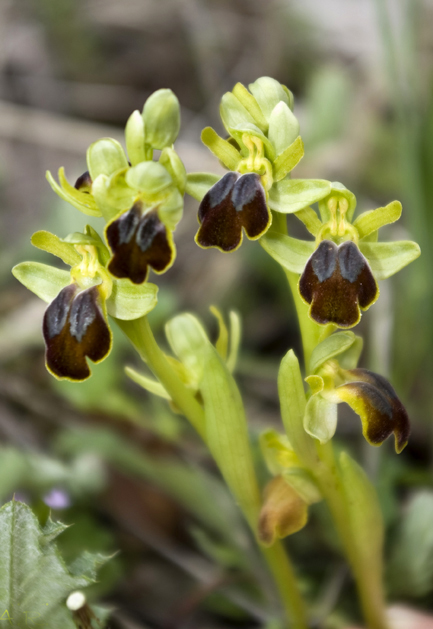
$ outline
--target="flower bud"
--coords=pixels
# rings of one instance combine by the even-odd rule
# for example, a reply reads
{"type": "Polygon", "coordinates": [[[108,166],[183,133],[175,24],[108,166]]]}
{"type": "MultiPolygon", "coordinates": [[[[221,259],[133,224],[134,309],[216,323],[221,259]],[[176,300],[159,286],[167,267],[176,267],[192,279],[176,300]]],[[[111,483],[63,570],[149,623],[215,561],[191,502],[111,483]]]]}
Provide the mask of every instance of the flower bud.
{"type": "Polygon", "coordinates": [[[155,149],[162,149],[173,144],[178,135],[180,127],[180,106],[177,98],[170,89],[160,89],[155,92],[149,97],[145,103],[143,111],[143,118],[145,130],[146,143],[155,149]]]}
{"type": "Polygon", "coordinates": [[[264,498],[264,502],[260,513],[258,527],[258,535],[260,540],[264,545],[269,546],[273,544],[277,538],[281,539],[300,530],[306,525],[308,517],[307,505],[289,484],[284,480],[282,476],[277,476],[270,481],[265,489],[264,498]]]}

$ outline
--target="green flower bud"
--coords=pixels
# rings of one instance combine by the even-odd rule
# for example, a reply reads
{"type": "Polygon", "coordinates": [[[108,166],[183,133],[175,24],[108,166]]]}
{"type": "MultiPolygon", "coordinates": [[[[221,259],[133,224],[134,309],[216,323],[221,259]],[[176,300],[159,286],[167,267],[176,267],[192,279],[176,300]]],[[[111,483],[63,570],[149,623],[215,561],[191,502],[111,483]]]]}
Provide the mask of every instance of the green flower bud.
{"type": "Polygon", "coordinates": [[[125,138],[127,150],[130,161],[133,166],[145,160],[145,136],[143,119],[139,111],[135,110],[128,119],[125,129],[125,138]]]}
{"type": "Polygon", "coordinates": [[[145,130],[146,143],[154,149],[161,149],[171,146],[177,138],[180,127],[180,106],[177,98],[170,89],[160,89],[153,93],[147,100],[144,106],[143,113],[143,118],[145,130]]]}

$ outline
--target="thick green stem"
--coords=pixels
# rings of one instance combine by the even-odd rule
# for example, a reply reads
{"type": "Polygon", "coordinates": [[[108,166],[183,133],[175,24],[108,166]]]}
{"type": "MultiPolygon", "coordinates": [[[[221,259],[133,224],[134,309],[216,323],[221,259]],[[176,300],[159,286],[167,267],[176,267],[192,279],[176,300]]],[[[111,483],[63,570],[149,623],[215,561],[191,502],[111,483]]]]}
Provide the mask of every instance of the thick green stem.
{"type": "MultiPolygon", "coordinates": [[[[147,319],[145,317],[132,321],[116,321],[130,340],[141,357],[168,392],[171,398],[205,441],[205,415],[202,407],[191,392],[186,388],[173,369],[157,344],[147,319]]],[[[294,629],[307,629],[308,625],[305,606],[299,590],[293,567],[281,543],[277,542],[272,547],[267,548],[259,544],[260,549],[272,574],[280,595],[283,607],[290,625],[294,629]]],[[[251,514],[244,514],[254,534],[256,535],[256,521],[252,521],[251,514]]],[[[259,493],[257,507],[257,517],[261,509],[259,493]]]]}

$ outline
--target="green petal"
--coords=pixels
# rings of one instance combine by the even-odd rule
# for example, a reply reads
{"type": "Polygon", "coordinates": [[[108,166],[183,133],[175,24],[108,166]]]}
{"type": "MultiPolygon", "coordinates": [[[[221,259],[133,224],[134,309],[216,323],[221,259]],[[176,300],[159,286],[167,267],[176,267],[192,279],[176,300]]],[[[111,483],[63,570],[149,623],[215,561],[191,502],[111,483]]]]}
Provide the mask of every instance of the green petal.
{"type": "Polygon", "coordinates": [[[419,257],[421,252],[418,244],[414,242],[410,241],[378,242],[361,242],[359,244],[359,249],[368,260],[372,272],[377,280],[385,279],[393,275],[419,257]]]}
{"type": "Polygon", "coordinates": [[[132,188],[142,192],[150,197],[154,197],[161,193],[173,184],[172,178],[162,164],[151,161],[145,161],[127,170],[125,178],[126,184],[132,188]]]}
{"type": "Polygon", "coordinates": [[[356,335],[350,331],[346,331],[342,332],[336,332],[327,338],[314,348],[311,356],[310,365],[310,369],[311,373],[314,373],[327,361],[338,356],[350,348],[354,343],[356,339],[356,335]]]}
{"type": "Polygon", "coordinates": [[[328,442],[335,434],[337,423],[337,404],[329,401],[324,398],[319,393],[311,397],[307,404],[304,420],[304,427],[307,433],[318,440],[323,444],[328,442]]]}
{"type": "Polygon", "coordinates": [[[362,213],[353,223],[354,227],[358,230],[360,240],[361,239],[369,235],[385,225],[395,222],[400,218],[402,211],[402,207],[400,201],[393,201],[386,206],[362,213]]]}
{"type": "Polygon", "coordinates": [[[231,144],[222,138],[210,127],[206,127],[201,134],[201,139],[203,143],[224,165],[229,170],[236,171],[242,158],[238,150],[231,144]]]}
{"type": "Polygon", "coordinates": [[[165,148],[161,153],[159,162],[167,171],[170,175],[175,185],[183,196],[185,191],[187,176],[186,170],[180,158],[174,149],[170,148],[165,148]]]}
{"type": "Polygon", "coordinates": [[[71,280],[70,273],[64,270],[55,268],[45,264],[34,262],[24,262],[15,266],[12,270],[13,275],[27,288],[34,293],[45,302],[50,303],[59,293],[64,288],[70,284],[71,280]]]}
{"type": "Polygon", "coordinates": [[[220,107],[220,115],[225,128],[229,134],[231,128],[235,128],[239,125],[242,126],[246,124],[257,126],[254,118],[253,117],[232,92],[227,92],[222,96],[220,107]]]}
{"type": "Polygon", "coordinates": [[[151,311],[157,305],[157,297],[158,287],[151,283],[146,283],[139,285],[133,284],[127,279],[114,280],[111,296],[106,302],[107,308],[107,312],[113,317],[123,320],[133,320],[145,315],[151,311]]]}
{"type": "Polygon", "coordinates": [[[101,213],[94,200],[92,195],[81,192],[77,190],[67,182],[64,172],[64,168],[60,168],[58,172],[59,179],[61,186],[56,182],[49,171],[46,172],[46,178],[51,187],[56,194],[65,201],[73,206],[84,214],[92,216],[101,216],[101,213]]]}
{"type": "Polygon", "coordinates": [[[331,187],[330,182],[323,180],[284,179],[271,187],[269,195],[269,206],[274,210],[283,213],[292,213],[297,212],[318,201],[328,195],[331,187]]]}
{"type": "Polygon", "coordinates": [[[276,158],[273,164],[273,177],[275,182],[282,180],[288,173],[292,171],[302,158],[304,155],[304,147],[302,139],[299,135],[297,139],[276,158]]]}
{"type": "Polygon", "coordinates": [[[269,120],[274,109],[277,104],[282,101],[292,109],[293,107],[293,96],[290,91],[273,78],[264,76],[258,79],[253,83],[248,86],[259,105],[266,119],[269,120]]]}
{"type": "Polygon", "coordinates": [[[232,92],[239,101],[252,117],[256,125],[265,133],[268,129],[268,123],[261,110],[256,100],[242,83],[237,83],[233,89],[232,92]]]}
{"type": "Polygon", "coordinates": [[[322,223],[313,209],[309,207],[306,207],[301,210],[295,213],[296,217],[303,222],[307,229],[313,236],[317,236],[321,229],[323,224],[322,223]]]}
{"type": "Polygon", "coordinates": [[[186,189],[186,193],[195,199],[201,201],[210,189],[221,177],[212,173],[188,173],[187,176],[186,189]]]}
{"type": "Polygon", "coordinates": [[[134,369],[130,367],[125,367],[125,372],[128,377],[137,384],[149,392],[160,397],[164,399],[170,400],[171,399],[169,395],[161,383],[145,376],[134,369]]]}
{"type": "Polygon", "coordinates": [[[82,258],[73,245],[66,242],[50,232],[41,230],[32,235],[31,242],[34,246],[58,257],[67,264],[72,267],[81,262],[82,258]]]}
{"type": "Polygon", "coordinates": [[[128,119],[125,129],[125,138],[127,151],[129,159],[132,165],[133,166],[145,160],[145,139],[144,124],[142,116],[138,110],[135,110],[128,119]]]}
{"type": "Polygon", "coordinates": [[[299,135],[300,127],[299,123],[289,107],[285,103],[281,101],[275,107],[269,119],[269,126],[268,137],[275,149],[276,155],[279,155],[293,143],[299,135]]]}
{"type": "Polygon", "coordinates": [[[277,261],[281,266],[290,271],[299,274],[303,272],[306,264],[315,249],[315,243],[297,239],[275,232],[270,229],[265,235],[260,238],[260,243],[267,253],[277,261]]]}
{"type": "Polygon", "coordinates": [[[117,141],[111,138],[103,138],[90,145],[87,151],[87,162],[90,175],[93,183],[100,174],[110,176],[117,171],[128,167],[128,162],[122,147],[117,141]]]}
{"type": "Polygon", "coordinates": [[[228,356],[226,362],[227,367],[231,374],[234,372],[236,366],[238,354],[241,338],[241,320],[238,314],[234,311],[230,311],[229,315],[230,327],[230,343],[228,356]]]}
{"type": "Polygon", "coordinates": [[[173,144],[177,137],[180,129],[180,108],[178,99],[170,89],[160,89],[155,92],[146,100],[143,110],[143,115],[146,143],[150,145],[152,148],[161,150],[173,144]]]}
{"type": "MultiPolygon", "coordinates": [[[[348,220],[351,221],[356,207],[356,196],[342,184],[338,182],[332,182],[329,197],[343,198],[347,200],[349,206],[346,215],[348,220]]],[[[328,222],[331,218],[330,212],[327,206],[328,198],[325,198],[319,202],[319,209],[323,223],[328,222]]]]}

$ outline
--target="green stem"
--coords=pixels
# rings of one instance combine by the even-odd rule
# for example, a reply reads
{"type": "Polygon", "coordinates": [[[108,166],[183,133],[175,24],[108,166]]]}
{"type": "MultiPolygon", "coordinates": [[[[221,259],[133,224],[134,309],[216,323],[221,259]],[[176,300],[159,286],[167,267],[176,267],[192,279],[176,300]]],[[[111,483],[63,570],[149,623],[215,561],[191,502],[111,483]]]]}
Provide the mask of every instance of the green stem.
{"type": "MultiPolygon", "coordinates": [[[[205,415],[202,407],[191,392],[185,386],[174,371],[156,342],[146,316],[132,321],[124,321],[116,320],[119,326],[131,341],[138,353],[167,391],[173,401],[205,441],[205,415]]],[[[305,607],[297,582],[292,564],[281,543],[277,542],[272,547],[267,548],[259,544],[260,549],[266,561],[278,589],[287,619],[293,629],[307,629],[308,625],[305,607]]],[[[254,534],[256,536],[256,522],[251,520],[250,514],[244,514],[254,534]]],[[[258,495],[257,515],[260,511],[259,493],[258,495]]]]}

